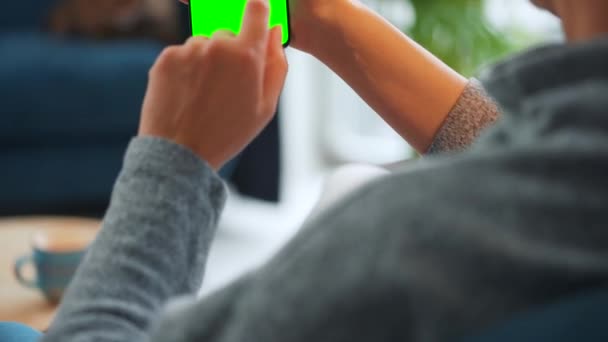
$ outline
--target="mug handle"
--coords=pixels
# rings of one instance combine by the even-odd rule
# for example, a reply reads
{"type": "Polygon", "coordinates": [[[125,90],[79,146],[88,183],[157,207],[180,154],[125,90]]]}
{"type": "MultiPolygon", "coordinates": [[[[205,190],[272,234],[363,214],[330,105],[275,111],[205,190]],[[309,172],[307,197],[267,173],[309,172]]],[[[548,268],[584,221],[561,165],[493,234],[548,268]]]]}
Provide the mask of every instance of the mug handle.
{"type": "Polygon", "coordinates": [[[19,258],[15,263],[14,268],[14,272],[15,276],[21,285],[34,289],[38,288],[36,281],[27,279],[23,276],[22,271],[23,267],[28,264],[33,263],[33,259],[31,255],[27,255],[19,258]]]}

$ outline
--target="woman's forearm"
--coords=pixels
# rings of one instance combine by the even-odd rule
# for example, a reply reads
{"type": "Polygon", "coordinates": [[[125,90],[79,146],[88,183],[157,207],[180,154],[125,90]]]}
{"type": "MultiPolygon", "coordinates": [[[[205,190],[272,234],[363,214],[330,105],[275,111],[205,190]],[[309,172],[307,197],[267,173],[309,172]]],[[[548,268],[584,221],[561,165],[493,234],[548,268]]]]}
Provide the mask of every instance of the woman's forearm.
{"type": "Polygon", "coordinates": [[[310,30],[309,44],[305,50],[315,56],[340,76],[380,115],[404,138],[419,151],[424,152],[429,148],[437,132],[466,86],[467,80],[405,35],[381,17],[355,0],[332,0],[332,6],[324,6],[324,11],[315,14],[316,27],[310,30]]]}

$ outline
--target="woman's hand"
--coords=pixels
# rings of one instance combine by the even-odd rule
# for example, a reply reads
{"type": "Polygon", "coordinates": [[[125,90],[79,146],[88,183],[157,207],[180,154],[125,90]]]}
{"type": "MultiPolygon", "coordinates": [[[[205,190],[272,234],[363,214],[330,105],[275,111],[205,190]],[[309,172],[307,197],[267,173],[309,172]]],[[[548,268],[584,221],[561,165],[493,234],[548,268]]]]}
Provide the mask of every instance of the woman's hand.
{"type": "Polygon", "coordinates": [[[181,46],[168,47],[161,55],[151,70],[148,88],[143,108],[139,135],[164,137],[188,147],[209,163],[216,170],[245,147],[258,134],[274,115],[287,70],[287,64],[281,42],[281,28],[268,29],[269,10],[267,0],[249,0],[241,33],[237,38],[225,32],[219,32],[210,39],[195,36],[181,46]]]}
{"type": "MultiPolygon", "coordinates": [[[[291,38],[290,43],[291,46],[300,50],[308,52],[315,41],[322,37],[322,34],[317,34],[318,27],[321,22],[321,18],[326,17],[334,8],[337,3],[351,0],[282,0],[289,1],[291,38]]],[[[189,4],[189,0],[178,0],[185,4],[189,4]]]]}

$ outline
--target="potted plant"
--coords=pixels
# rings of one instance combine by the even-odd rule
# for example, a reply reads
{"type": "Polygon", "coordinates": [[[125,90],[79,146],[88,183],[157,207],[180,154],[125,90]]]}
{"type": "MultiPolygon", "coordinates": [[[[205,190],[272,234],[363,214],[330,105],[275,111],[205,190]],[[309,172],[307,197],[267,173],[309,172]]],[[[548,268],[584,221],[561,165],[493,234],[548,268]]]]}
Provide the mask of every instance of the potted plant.
{"type": "Polygon", "coordinates": [[[495,29],[487,19],[485,15],[485,0],[380,0],[381,3],[400,1],[407,1],[413,10],[415,16],[412,24],[402,28],[408,35],[456,70],[465,75],[470,76],[482,65],[500,57],[514,48],[514,44],[503,34],[495,29]]]}

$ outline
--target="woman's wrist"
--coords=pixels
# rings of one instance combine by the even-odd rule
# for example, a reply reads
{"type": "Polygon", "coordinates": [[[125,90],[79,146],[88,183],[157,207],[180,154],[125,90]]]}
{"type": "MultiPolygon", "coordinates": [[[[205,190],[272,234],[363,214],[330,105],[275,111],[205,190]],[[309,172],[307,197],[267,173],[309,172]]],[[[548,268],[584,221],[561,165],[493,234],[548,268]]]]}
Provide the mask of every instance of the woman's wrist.
{"type": "Polygon", "coordinates": [[[329,1],[316,1],[316,4],[302,10],[303,13],[292,19],[292,25],[296,28],[294,33],[296,36],[293,46],[299,50],[317,57],[323,51],[325,47],[332,44],[334,37],[341,35],[336,31],[340,29],[339,21],[341,17],[339,14],[344,12],[344,8],[353,5],[353,0],[331,0],[329,1]]]}

